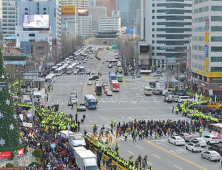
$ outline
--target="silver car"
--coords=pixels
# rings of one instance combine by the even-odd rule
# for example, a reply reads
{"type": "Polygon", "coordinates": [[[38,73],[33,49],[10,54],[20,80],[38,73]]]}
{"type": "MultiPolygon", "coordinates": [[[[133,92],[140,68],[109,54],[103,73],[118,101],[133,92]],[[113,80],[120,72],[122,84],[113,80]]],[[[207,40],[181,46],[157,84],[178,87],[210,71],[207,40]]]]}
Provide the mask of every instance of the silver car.
{"type": "Polygon", "coordinates": [[[201,153],[201,157],[206,159],[210,161],[217,161],[215,160],[220,161],[221,157],[221,156],[218,152],[214,151],[205,151],[201,153]]]}
{"type": "Polygon", "coordinates": [[[193,143],[189,143],[188,145],[187,143],[186,150],[189,150],[193,152],[201,152],[202,150],[200,145],[198,144],[193,143]]]}

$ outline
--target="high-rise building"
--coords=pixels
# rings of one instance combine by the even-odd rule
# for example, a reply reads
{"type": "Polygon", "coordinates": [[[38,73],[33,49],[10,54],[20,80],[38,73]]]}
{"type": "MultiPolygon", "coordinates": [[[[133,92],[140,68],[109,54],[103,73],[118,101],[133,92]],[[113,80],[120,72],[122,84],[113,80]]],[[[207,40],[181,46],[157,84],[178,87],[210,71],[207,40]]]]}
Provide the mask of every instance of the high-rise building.
{"type": "Polygon", "coordinates": [[[139,0],[130,0],[129,7],[129,12],[130,10],[129,15],[130,23],[130,27],[135,29],[136,30],[138,26],[138,23],[137,25],[138,21],[137,22],[139,15],[138,11],[140,10],[140,5],[141,1],[139,0]]]}
{"type": "Polygon", "coordinates": [[[222,79],[222,1],[211,0],[207,1],[200,1],[194,0],[192,7],[193,12],[192,21],[192,39],[191,46],[192,44],[191,57],[191,65],[190,63],[192,74],[193,86],[196,90],[204,92],[208,91],[210,95],[217,93],[222,91],[221,85],[222,79]]]}
{"type": "Polygon", "coordinates": [[[17,2],[19,1],[15,0],[2,0],[2,24],[3,36],[14,36],[15,34],[15,28],[17,24],[17,2]]]}
{"type": "Polygon", "coordinates": [[[140,36],[142,40],[145,39],[145,5],[146,1],[144,0],[139,0],[141,1],[140,4],[141,5],[140,10],[141,8],[140,13],[140,36]]]}
{"type": "Polygon", "coordinates": [[[86,16],[79,16],[77,17],[78,29],[78,36],[80,36],[84,38],[87,38],[92,36],[92,16],[90,15],[86,16]]]}
{"type": "Polygon", "coordinates": [[[99,21],[99,30],[102,31],[111,31],[109,30],[115,31],[119,31],[120,33],[121,29],[121,18],[119,17],[103,17],[105,18],[100,18],[99,21]]]}
{"type": "Polygon", "coordinates": [[[95,0],[88,0],[88,5],[93,6],[95,6],[95,0]]]}
{"type": "Polygon", "coordinates": [[[1,46],[1,41],[3,37],[2,32],[2,0],[0,0],[0,12],[1,10],[0,15],[0,44],[1,46]]]}
{"type": "MultiPolygon", "coordinates": [[[[22,26],[23,24],[23,19],[24,15],[49,15],[49,22],[50,28],[52,32],[52,38],[54,42],[55,40],[59,50],[60,50],[61,46],[61,30],[62,26],[61,21],[61,1],[59,0],[53,0],[51,1],[39,1],[31,2],[27,1],[21,2],[18,3],[18,26],[22,26]]],[[[25,30],[27,33],[28,35],[28,32],[29,31],[25,30]]],[[[38,30],[37,28],[36,31],[38,30]]]]}
{"type": "Polygon", "coordinates": [[[61,0],[62,6],[76,6],[76,11],[77,13],[79,9],[87,9],[88,7],[88,0],[61,0]]]}
{"type": "Polygon", "coordinates": [[[96,0],[95,2],[96,4],[94,5],[99,6],[107,7],[107,16],[110,17],[112,16],[112,11],[116,10],[116,0],[96,0]]]}
{"type": "Polygon", "coordinates": [[[93,32],[98,30],[99,18],[106,17],[107,17],[107,7],[91,6],[89,6],[88,9],[89,11],[89,15],[93,16],[92,17],[92,30],[93,32]]]}
{"type": "Polygon", "coordinates": [[[128,0],[117,0],[116,5],[116,7],[120,14],[121,20],[121,26],[124,27],[129,27],[130,23],[131,23],[130,20],[130,1],[128,0]]]}
{"type": "Polygon", "coordinates": [[[186,57],[187,53],[187,45],[189,42],[189,38],[192,32],[192,0],[180,1],[178,2],[177,0],[173,1],[164,0],[160,1],[149,1],[151,0],[145,2],[145,32],[146,36],[145,39],[146,43],[150,45],[151,49],[150,50],[150,65],[165,69],[165,65],[169,64],[173,65],[177,64],[178,59],[181,58],[186,57]]]}

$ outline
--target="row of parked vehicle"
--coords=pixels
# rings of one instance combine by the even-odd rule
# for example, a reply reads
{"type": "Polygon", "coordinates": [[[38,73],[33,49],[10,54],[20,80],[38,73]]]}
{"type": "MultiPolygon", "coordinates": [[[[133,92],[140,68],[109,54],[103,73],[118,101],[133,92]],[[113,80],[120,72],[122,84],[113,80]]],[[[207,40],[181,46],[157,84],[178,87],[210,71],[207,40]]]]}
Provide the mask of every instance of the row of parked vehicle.
{"type": "Polygon", "coordinates": [[[173,136],[172,135],[169,139],[168,137],[168,142],[177,146],[182,145],[186,145],[186,150],[188,150],[194,152],[201,152],[201,157],[206,159],[210,161],[219,161],[221,160],[222,150],[222,146],[219,142],[219,138],[213,135],[206,135],[202,137],[196,138],[192,137],[194,136],[187,133],[181,133],[181,134],[173,136]],[[209,145],[208,149],[204,150],[203,151],[202,147],[206,147],[209,145]],[[186,142],[189,142],[187,145],[186,142]]]}

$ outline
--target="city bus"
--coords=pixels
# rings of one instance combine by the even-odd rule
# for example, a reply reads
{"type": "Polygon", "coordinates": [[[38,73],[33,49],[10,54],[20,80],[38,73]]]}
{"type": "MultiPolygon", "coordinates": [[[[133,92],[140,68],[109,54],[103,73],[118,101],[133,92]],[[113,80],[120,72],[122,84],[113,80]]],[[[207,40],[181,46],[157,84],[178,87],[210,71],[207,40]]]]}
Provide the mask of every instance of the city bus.
{"type": "Polygon", "coordinates": [[[52,67],[51,70],[53,73],[59,66],[56,65],[52,67]]]}
{"type": "Polygon", "coordinates": [[[80,66],[79,69],[79,74],[85,74],[85,66],[80,66]]]}
{"type": "Polygon", "coordinates": [[[50,73],[50,74],[46,76],[45,80],[45,84],[48,85],[53,84],[55,76],[55,74],[50,73]]]}
{"type": "Polygon", "coordinates": [[[116,73],[110,73],[109,76],[110,81],[115,80],[117,80],[117,76],[116,73]]]}
{"type": "Polygon", "coordinates": [[[96,95],[102,95],[102,85],[100,81],[98,81],[97,83],[96,81],[95,87],[95,91],[96,95]]]}
{"type": "Polygon", "coordinates": [[[123,76],[121,75],[117,75],[117,78],[118,82],[123,82],[123,76]]]}
{"type": "Polygon", "coordinates": [[[218,137],[219,141],[222,142],[222,123],[217,123],[215,124],[211,124],[209,127],[209,131],[210,129],[211,134],[217,137],[218,137]]]}
{"type": "Polygon", "coordinates": [[[59,76],[65,73],[66,71],[66,67],[67,69],[68,64],[64,64],[64,65],[60,67],[55,70],[55,75],[58,76],[59,76]]]}
{"type": "Polygon", "coordinates": [[[76,65],[78,64],[74,63],[70,65],[69,65],[66,70],[66,73],[69,74],[73,73],[74,70],[76,65]]]}
{"type": "Polygon", "coordinates": [[[116,91],[119,92],[120,87],[120,83],[116,80],[111,80],[111,89],[112,91],[116,91]]]}
{"type": "Polygon", "coordinates": [[[88,109],[97,109],[98,107],[98,100],[92,95],[85,95],[84,98],[85,104],[88,109]]]}

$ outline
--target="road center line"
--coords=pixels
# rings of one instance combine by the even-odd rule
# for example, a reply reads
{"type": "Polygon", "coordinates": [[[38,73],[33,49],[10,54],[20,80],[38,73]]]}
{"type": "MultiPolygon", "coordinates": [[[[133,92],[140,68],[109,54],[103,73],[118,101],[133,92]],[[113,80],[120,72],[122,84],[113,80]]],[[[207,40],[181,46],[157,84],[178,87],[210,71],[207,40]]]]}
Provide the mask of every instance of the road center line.
{"type": "Polygon", "coordinates": [[[137,145],[136,145],[138,148],[143,149],[143,148],[137,145]]]}
{"type": "Polygon", "coordinates": [[[127,152],[131,153],[133,155],[135,154],[129,151],[127,152]]]}
{"type": "Polygon", "coordinates": [[[160,157],[154,154],[152,155],[160,159],[160,157]]]}
{"type": "Polygon", "coordinates": [[[179,169],[182,170],[183,170],[183,169],[175,165],[173,166],[179,169]]]}

